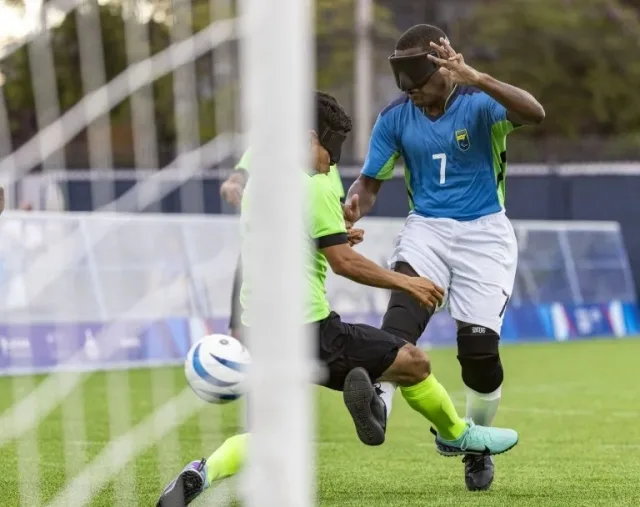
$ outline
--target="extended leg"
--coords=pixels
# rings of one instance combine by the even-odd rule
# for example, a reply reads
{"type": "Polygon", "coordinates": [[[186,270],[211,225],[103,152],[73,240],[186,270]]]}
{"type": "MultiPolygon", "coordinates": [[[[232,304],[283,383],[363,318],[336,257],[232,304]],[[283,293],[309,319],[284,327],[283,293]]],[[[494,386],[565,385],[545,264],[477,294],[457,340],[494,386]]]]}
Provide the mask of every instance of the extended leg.
{"type": "Polygon", "coordinates": [[[214,482],[238,474],[246,459],[249,433],[232,436],[228,439],[206,460],[194,461],[188,464],[176,478],[166,487],[157,503],[157,507],[183,507],[189,504],[214,482]]]}
{"type": "Polygon", "coordinates": [[[445,388],[440,384],[432,373],[430,361],[426,353],[414,345],[408,344],[399,350],[396,360],[384,374],[381,380],[387,380],[399,385],[403,396],[410,406],[434,424],[439,434],[446,440],[455,440],[463,434],[467,426],[464,420],[459,417],[451,399],[445,388]]]}
{"type": "Polygon", "coordinates": [[[499,353],[499,335],[486,327],[467,324],[463,324],[459,329],[457,338],[458,346],[458,359],[461,366],[462,377],[467,393],[467,410],[466,415],[474,420],[479,425],[490,426],[493,422],[500,402],[501,388],[504,376],[499,353]]]}
{"type": "MultiPolygon", "coordinates": [[[[369,326],[342,324],[344,336],[342,355],[344,362],[336,362],[328,364],[333,377],[339,383],[340,367],[344,364],[351,368],[344,383],[344,400],[353,418],[359,436],[364,443],[371,445],[371,436],[381,436],[375,431],[385,422],[376,418],[376,398],[371,380],[389,381],[401,386],[402,393],[409,405],[432,423],[437,430],[436,442],[438,451],[443,455],[482,454],[496,454],[507,451],[517,443],[518,437],[515,431],[480,427],[465,421],[459,417],[447,392],[431,372],[431,366],[427,354],[417,347],[384,331],[369,326]],[[366,398],[358,397],[361,393],[367,393],[366,398]],[[357,382],[350,382],[355,378],[357,382]]],[[[384,437],[376,443],[382,443],[384,437]]]]}
{"type": "MultiPolygon", "coordinates": [[[[483,326],[458,322],[458,359],[460,363],[466,392],[466,416],[478,424],[486,426],[492,425],[500,402],[501,394],[501,388],[504,376],[499,353],[499,337],[497,333],[483,326]]],[[[493,481],[494,475],[494,465],[491,457],[467,455],[464,460],[465,464],[465,481],[467,488],[471,491],[480,491],[489,489],[493,481]]]]}
{"type": "MultiPolygon", "coordinates": [[[[388,306],[382,322],[382,330],[403,339],[414,346],[423,333],[434,310],[426,308],[413,298],[404,292],[400,291],[392,291],[388,306]]],[[[393,396],[397,387],[395,383],[386,381],[379,384],[380,396],[385,403],[388,418],[390,416],[393,396]]],[[[410,276],[418,276],[415,270],[406,262],[396,262],[394,270],[410,276]]]]}

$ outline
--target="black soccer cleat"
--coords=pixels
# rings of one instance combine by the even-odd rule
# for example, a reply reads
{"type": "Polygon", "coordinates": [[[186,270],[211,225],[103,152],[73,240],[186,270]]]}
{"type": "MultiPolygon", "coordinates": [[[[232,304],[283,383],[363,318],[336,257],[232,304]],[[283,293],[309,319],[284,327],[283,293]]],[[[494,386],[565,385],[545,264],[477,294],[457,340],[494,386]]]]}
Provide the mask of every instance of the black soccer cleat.
{"type": "Polygon", "coordinates": [[[469,491],[486,491],[490,489],[494,478],[494,467],[493,458],[488,455],[465,455],[463,462],[465,465],[465,482],[466,486],[469,491]]]}
{"type": "Polygon", "coordinates": [[[384,443],[386,430],[386,407],[384,402],[377,393],[368,373],[364,368],[359,367],[350,371],[345,380],[343,391],[344,402],[353,419],[358,436],[365,445],[376,446],[384,443]]]}
{"type": "Polygon", "coordinates": [[[166,487],[157,503],[156,507],[186,507],[208,487],[206,471],[206,460],[202,460],[189,463],[178,476],[166,487]]]}

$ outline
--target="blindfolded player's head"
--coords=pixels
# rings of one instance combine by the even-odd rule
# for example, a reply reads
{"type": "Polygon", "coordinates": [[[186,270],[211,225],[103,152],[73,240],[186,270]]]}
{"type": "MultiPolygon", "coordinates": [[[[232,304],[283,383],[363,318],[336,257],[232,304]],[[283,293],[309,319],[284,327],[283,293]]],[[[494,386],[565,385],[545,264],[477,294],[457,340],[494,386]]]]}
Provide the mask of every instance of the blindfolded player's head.
{"type": "Polygon", "coordinates": [[[415,105],[419,107],[428,106],[441,100],[448,95],[450,86],[445,77],[440,71],[438,66],[426,57],[430,54],[437,56],[435,50],[429,46],[431,42],[440,44],[440,38],[447,38],[446,34],[440,29],[431,25],[422,24],[414,26],[401,35],[396,44],[394,54],[388,57],[399,89],[409,94],[415,105]]]}
{"type": "Polygon", "coordinates": [[[340,161],[342,146],[352,128],[352,120],[335,98],[327,93],[317,91],[315,95],[316,107],[316,121],[314,134],[312,140],[314,168],[320,172],[328,172],[330,166],[336,164],[340,161]]]}

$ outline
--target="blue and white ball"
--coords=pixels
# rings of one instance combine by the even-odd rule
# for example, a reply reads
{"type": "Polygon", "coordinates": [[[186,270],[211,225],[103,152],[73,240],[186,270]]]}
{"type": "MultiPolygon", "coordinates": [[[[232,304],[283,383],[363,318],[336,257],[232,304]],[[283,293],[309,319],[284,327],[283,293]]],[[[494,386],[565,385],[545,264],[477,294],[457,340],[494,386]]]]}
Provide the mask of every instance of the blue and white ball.
{"type": "Polygon", "coordinates": [[[250,361],[250,355],[246,347],[233,337],[219,334],[214,334],[205,337],[193,345],[188,354],[185,363],[185,374],[191,388],[202,399],[210,403],[223,404],[239,399],[245,392],[246,386],[246,374],[250,361]]]}

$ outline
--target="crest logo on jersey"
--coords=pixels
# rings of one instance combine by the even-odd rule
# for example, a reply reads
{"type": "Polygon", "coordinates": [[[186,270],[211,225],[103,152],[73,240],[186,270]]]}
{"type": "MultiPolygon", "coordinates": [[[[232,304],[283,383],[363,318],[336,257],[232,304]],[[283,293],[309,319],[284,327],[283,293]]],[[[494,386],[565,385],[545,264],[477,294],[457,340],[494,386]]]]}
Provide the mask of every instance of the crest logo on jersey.
{"type": "Polygon", "coordinates": [[[466,129],[465,129],[455,131],[455,136],[458,147],[463,151],[467,151],[470,146],[470,141],[468,133],[466,129]]]}

